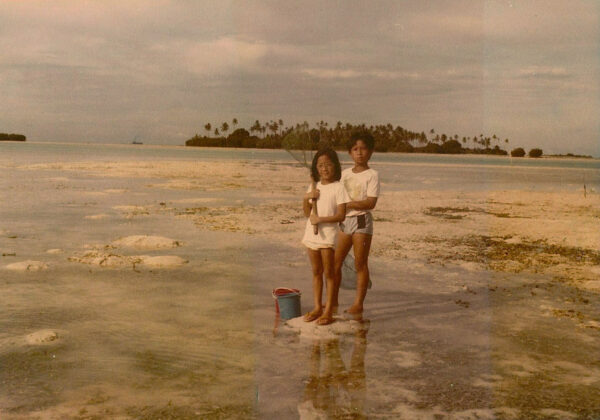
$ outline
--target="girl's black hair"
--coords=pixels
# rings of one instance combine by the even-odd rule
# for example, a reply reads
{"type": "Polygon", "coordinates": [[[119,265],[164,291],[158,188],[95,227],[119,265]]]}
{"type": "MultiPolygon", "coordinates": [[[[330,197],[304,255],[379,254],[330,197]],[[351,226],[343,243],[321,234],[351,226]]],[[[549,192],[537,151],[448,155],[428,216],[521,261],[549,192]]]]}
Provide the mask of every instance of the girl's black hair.
{"type": "Polygon", "coordinates": [[[362,140],[370,151],[374,150],[375,143],[374,139],[372,135],[369,131],[365,130],[357,130],[352,132],[350,138],[346,144],[348,152],[358,142],[356,141],[362,140]]]}
{"type": "Polygon", "coordinates": [[[329,148],[325,148],[318,150],[312,161],[311,170],[311,175],[312,179],[316,182],[320,181],[320,177],[317,168],[317,161],[319,157],[324,155],[328,156],[331,161],[334,165],[334,180],[338,182],[341,178],[341,165],[337,153],[333,149],[329,148]]]}

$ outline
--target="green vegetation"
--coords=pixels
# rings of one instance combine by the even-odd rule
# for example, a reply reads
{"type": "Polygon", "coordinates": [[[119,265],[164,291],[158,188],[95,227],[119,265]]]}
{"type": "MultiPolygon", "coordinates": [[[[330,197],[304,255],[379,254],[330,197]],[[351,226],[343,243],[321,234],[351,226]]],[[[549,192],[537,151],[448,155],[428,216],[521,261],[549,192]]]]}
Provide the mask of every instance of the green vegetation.
{"type": "Polygon", "coordinates": [[[381,152],[428,153],[453,154],[483,154],[508,155],[506,151],[499,147],[502,142],[508,145],[509,139],[502,140],[494,134],[490,137],[481,134],[470,137],[436,133],[433,128],[428,133],[411,131],[399,126],[395,127],[390,124],[373,126],[346,124],[338,121],[334,127],[323,121],[318,122],[312,129],[307,122],[293,126],[285,126],[282,120],[263,123],[257,120],[248,130],[244,128],[236,128],[238,121],[234,118],[230,124],[226,122],[219,124],[205,123],[204,128],[206,133],[202,135],[197,134],[185,142],[186,146],[260,148],[277,149],[284,148],[282,141],[293,129],[306,129],[310,134],[311,148],[315,149],[322,145],[327,145],[339,150],[344,150],[351,133],[355,130],[362,130],[370,132],[375,140],[375,151],[381,152]],[[235,131],[226,136],[231,127],[235,131]]]}
{"type": "Polygon", "coordinates": [[[0,141],[26,141],[26,136],[21,134],[13,134],[15,133],[10,134],[4,133],[0,133],[0,141]]]}
{"type": "Polygon", "coordinates": [[[566,153],[568,154],[559,154],[545,155],[549,157],[569,158],[581,158],[590,159],[594,158],[590,155],[582,155],[570,153],[566,153]]]}
{"type": "Polygon", "coordinates": [[[526,153],[524,149],[520,147],[519,148],[513,149],[511,152],[511,156],[514,157],[524,157],[526,153]]]}
{"type": "Polygon", "coordinates": [[[536,158],[542,157],[543,153],[542,149],[536,148],[534,148],[529,151],[529,157],[536,158]]]}

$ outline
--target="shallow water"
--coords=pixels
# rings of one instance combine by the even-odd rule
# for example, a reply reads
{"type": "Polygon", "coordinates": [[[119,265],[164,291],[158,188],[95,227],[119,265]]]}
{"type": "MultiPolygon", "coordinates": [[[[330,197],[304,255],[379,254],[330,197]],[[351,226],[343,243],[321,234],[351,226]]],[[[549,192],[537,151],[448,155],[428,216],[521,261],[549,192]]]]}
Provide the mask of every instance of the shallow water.
{"type": "MultiPolygon", "coordinates": [[[[526,410],[534,394],[543,400],[536,408],[549,406],[553,393],[561,393],[557,406],[568,411],[567,401],[584,408],[594,387],[576,386],[568,390],[552,389],[552,378],[540,379],[549,386],[544,395],[522,383],[517,391],[498,394],[497,378],[506,368],[493,361],[509,348],[519,356],[513,342],[539,340],[545,352],[568,353],[569,342],[577,343],[577,353],[563,356],[584,365],[593,363],[595,340],[583,345],[577,333],[561,333],[565,345],[552,350],[552,339],[540,332],[556,326],[533,324],[531,337],[514,337],[502,320],[504,312],[519,309],[519,303],[530,298],[526,290],[511,285],[511,300],[500,299],[486,285],[510,280],[512,275],[489,273],[476,279],[482,286],[469,300],[476,313],[461,307],[446,286],[448,279],[462,278],[465,283],[480,275],[457,268],[407,267],[400,261],[372,266],[375,287],[368,294],[368,322],[361,331],[331,340],[304,339],[285,327],[276,316],[271,291],[274,287],[292,285],[303,290],[302,305],[306,310],[311,303],[308,260],[296,247],[273,244],[248,234],[201,230],[189,221],[158,211],[129,218],[113,208],[120,205],[161,206],[160,202],[215,197],[209,192],[149,188],[152,178],[108,178],[50,169],[32,170],[26,166],[36,163],[89,161],[224,158],[221,150],[182,155],[189,149],[78,145],[10,145],[0,144],[0,238],[1,266],[26,259],[47,261],[49,269],[37,272],[0,271],[0,412],[3,418],[115,418],[313,418],[320,415],[335,418],[432,418],[453,413],[506,416],[516,409],[526,410]],[[112,269],[72,262],[67,259],[95,244],[104,246],[121,237],[140,234],[167,236],[183,243],[181,247],[157,250],[119,250],[123,254],[174,255],[190,261],[175,269],[112,269]],[[60,339],[40,345],[25,345],[24,336],[43,329],[57,330],[60,339]],[[85,216],[105,214],[105,218],[90,220],[85,216]],[[58,254],[47,254],[48,249],[61,249],[58,254]]],[[[598,187],[598,170],[591,168],[515,168],[477,163],[466,167],[452,166],[457,162],[440,157],[439,161],[378,162],[387,189],[462,189],[475,191],[487,188],[578,189],[584,176],[591,188],[598,187]]],[[[280,151],[259,151],[254,155],[243,155],[243,159],[266,159],[281,165],[294,164],[280,151]]],[[[225,200],[237,200],[244,191],[218,195],[225,200]]],[[[341,291],[342,302],[352,301],[352,291],[341,291]]]]}

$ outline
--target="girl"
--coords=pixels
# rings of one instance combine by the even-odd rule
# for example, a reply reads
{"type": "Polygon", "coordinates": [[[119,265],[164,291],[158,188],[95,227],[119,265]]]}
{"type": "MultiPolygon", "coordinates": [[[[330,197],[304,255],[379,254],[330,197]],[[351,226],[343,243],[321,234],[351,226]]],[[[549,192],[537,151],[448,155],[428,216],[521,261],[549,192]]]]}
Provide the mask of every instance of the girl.
{"type": "Polygon", "coordinates": [[[350,199],[344,187],[339,181],[341,177],[341,166],[336,152],[331,149],[322,149],[316,153],[312,162],[311,171],[311,177],[317,184],[314,190],[310,187],[303,199],[303,207],[304,215],[308,218],[302,243],[306,246],[309,258],[312,265],[314,309],[304,316],[304,320],[308,322],[316,320],[318,325],[326,325],[333,322],[333,299],[335,295],[334,256],[334,244],[338,228],[338,223],[345,219],[346,204],[350,199]],[[325,309],[322,305],[323,274],[325,274],[327,285],[327,296],[325,309]],[[318,216],[310,212],[316,204],[318,216]],[[318,232],[314,234],[314,225],[318,226],[318,232]]]}

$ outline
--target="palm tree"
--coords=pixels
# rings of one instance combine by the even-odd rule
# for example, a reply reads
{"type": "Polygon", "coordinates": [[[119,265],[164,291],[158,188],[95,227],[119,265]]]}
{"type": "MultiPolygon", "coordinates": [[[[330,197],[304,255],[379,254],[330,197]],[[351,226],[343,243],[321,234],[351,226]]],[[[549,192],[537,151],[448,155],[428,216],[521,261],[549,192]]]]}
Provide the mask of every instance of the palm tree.
{"type": "Polygon", "coordinates": [[[224,135],[229,129],[229,126],[227,122],[223,122],[221,126],[221,130],[224,135]]]}
{"type": "Polygon", "coordinates": [[[261,125],[259,121],[260,120],[256,120],[252,126],[251,126],[250,130],[251,132],[255,132],[260,133],[261,131],[261,125]]]}
{"type": "Polygon", "coordinates": [[[277,122],[271,121],[267,124],[269,130],[275,135],[277,133],[279,126],[277,122]]]}
{"type": "Polygon", "coordinates": [[[234,128],[238,125],[238,121],[237,118],[233,118],[232,121],[233,128],[236,129],[234,128]]]}
{"type": "Polygon", "coordinates": [[[209,135],[212,127],[210,123],[206,123],[204,127],[205,129],[208,133],[209,135]]]}
{"type": "Polygon", "coordinates": [[[217,137],[219,134],[219,129],[217,128],[215,128],[214,133],[217,137]]]}

